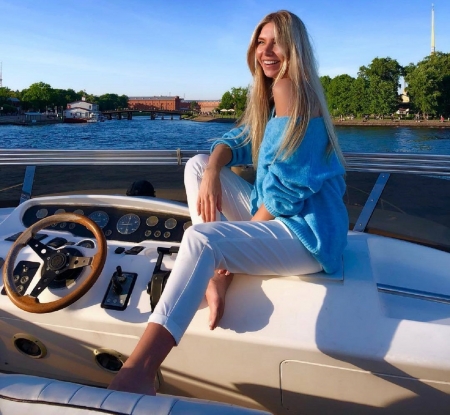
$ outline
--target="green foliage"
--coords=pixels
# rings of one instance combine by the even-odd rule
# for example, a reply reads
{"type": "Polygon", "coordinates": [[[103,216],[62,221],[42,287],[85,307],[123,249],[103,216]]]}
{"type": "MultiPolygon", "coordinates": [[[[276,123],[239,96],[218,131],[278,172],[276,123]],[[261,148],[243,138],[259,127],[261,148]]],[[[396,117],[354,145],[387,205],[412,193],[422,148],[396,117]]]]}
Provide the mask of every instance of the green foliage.
{"type": "Polygon", "coordinates": [[[54,91],[49,84],[41,82],[32,84],[22,95],[22,100],[29,102],[34,110],[45,110],[46,106],[54,106],[55,96],[56,98],[54,91]]]}
{"type": "Polygon", "coordinates": [[[237,88],[233,87],[230,91],[225,92],[222,97],[219,107],[219,109],[234,109],[236,116],[240,116],[245,109],[247,101],[248,89],[241,87],[237,88]]]}
{"type": "Polygon", "coordinates": [[[124,95],[120,96],[116,94],[105,94],[98,97],[94,97],[91,102],[87,97],[86,100],[90,102],[97,103],[99,106],[100,111],[112,110],[119,109],[127,108],[128,102],[128,97],[124,95]]]}
{"type": "Polygon", "coordinates": [[[0,105],[7,104],[8,99],[14,97],[14,95],[13,91],[6,87],[1,87],[0,90],[0,105]]]}
{"type": "Polygon", "coordinates": [[[405,79],[408,84],[407,92],[409,94],[414,111],[419,111],[427,114],[448,116],[450,113],[450,53],[445,53],[437,52],[428,56],[416,65],[412,63],[405,68],[405,79]]]}
{"type": "Polygon", "coordinates": [[[388,57],[386,58],[380,58],[376,57],[368,67],[362,66],[357,76],[364,80],[367,86],[367,109],[369,113],[376,114],[390,114],[396,112],[398,105],[398,92],[400,76],[403,76],[403,69],[397,61],[388,57]]]}

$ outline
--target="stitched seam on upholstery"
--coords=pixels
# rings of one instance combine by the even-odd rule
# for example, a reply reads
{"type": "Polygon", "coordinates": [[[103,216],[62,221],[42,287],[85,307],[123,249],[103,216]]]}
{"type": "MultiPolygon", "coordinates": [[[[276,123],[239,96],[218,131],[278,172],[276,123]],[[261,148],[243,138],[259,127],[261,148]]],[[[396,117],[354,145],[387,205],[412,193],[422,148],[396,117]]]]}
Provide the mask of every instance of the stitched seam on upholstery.
{"type": "Polygon", "coordinates": [[[81,386],[71,395],[71,396],[68,401],[69,404],[73,398],[77,393],[77,392],[83,388],[85,387],[81,386]]]}
{"type": "Polygon", "coordinates": [[[108,393],[102,401],[100,405],[101,408],[109,396],[113,393],[115,392],[113,391],[112,391],[108,393]]]}
{"type": "Polygon", "coordinates": [[[18,402],[27,403],[35,405],[46,405],[62,407],[66,407],[77,408],[100,412],[113,415],[129,415],[128,413],[118,412],[113,410],[109,410],[101,408],[97,408],[79,405],[73,404],[63,403],[59,403],[48,401],[44,401],[32,400],[28,399],[14,398],[0,394],[0,399],[2,399],[14,402],[18,402]]]}
{"type": "Polygon", "coordinates": [[[190,277],[185,285],[184,289],[183,290],[178,297],[172,308],[172,311],[166,316],[169,317],[173,313],[179,301],[189,284],[192,279],[192,277],[198,265],[199,260],[204,251],[206,247],[207,246],[203,246],[196,263],[194,267],[194,272],[192,272],[190,277]]]}
{"type": "Polygon", "coordinates": [[[143,394],[135,403],[133,407],[130,412],[131,415],[134,411],[136,407],[140,401],[141,400],[145,397],[144,396],[143,394]]]}
{"type": "Polygon", "coordinates": [[[39,399],[44,390],[48,388],[46,387],[48,387],[54,383],[56,382],[53,381],[51,381],[45,385],[43,389],[42,388],[37,398],[38,399],[39,399]]]}
{"type": "Polygon", "coordinates": [[[167,415],[170,415],[172,412],[174,408],[179,401],[178,399],[177,399],[170,408],[169,410],[169,414],[167,415]]]}

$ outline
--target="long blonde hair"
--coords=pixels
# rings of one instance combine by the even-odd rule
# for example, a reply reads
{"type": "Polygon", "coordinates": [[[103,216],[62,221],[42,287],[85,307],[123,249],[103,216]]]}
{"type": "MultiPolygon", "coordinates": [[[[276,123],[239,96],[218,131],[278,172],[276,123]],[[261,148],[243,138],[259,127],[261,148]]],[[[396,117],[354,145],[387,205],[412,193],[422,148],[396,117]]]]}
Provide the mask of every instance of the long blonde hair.
{"type": "Polygon", "coordinates": [[[318,75],[317,66],[312,50],[307,31],[302,21],[296,15],[284,10],[269,14],[263,19],[254,30],[247,52],[247,62],[253,77],[253,83],[248,96],[246,109],[238,125],[244,125],[249,134],[247,141],[252,141],[252,155],[253,165],[257,164],[259,150],[264,134],[265,127],[271,116],[270,112],[273,105],[272,88],[273,84],[286,75],[292,81],[294,88],[294,97],[291,108],[291,115],[286,129],[284,138],[277,155],[286,160],[300,145],[304,136],[311,117],[312,110],[318,107],[325,123],[329,138],[328,155],[334,150],[344,165],[344,160],[327,106],[321,83],[318,75]],[[256,60],[256,50],[261,30],[268,23],[273,23],[275,27],[275,40],[285,54],[284,61],[277,78],[273,80],[264,75],[261,65],[256,60]]]}

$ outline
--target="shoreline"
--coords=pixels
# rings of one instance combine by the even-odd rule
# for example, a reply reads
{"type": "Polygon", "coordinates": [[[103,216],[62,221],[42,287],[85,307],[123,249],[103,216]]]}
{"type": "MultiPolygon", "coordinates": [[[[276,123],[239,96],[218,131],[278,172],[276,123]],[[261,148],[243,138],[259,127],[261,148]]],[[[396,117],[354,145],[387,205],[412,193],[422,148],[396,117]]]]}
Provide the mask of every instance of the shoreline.
{"type": "MultiPolygon", "coordinates": [[[[446,120],[442,122],[439,120],[422,120],[418,122],[411,120],[372,120],[364,121],[361,119],[356,119],[352,120],[333,120],[334,127],[397,127],[420,128],[432,128],[445,129],[450,128],[450,121],[446,120]]],[[[2,116],[0,119],[0,125],[19,125],[26,126],[52,124],[60,123],[63,121],[59,119],[44,119],[35,121],[25,120],[23,116],[2,116]]],[[[199,122],[209,122],[235,124],[238,120],[237,118],[217,117],[202,115],[191,119],[185,119],[186,121],[199,122]]]]}
{"type": "MultiPolygon", "coordinates": [[[[446,121],[442,122],[438,120],[430,120],[426,121],[422,120],[418,122],[411,120],[373,120],[365,121],[358,119],[353,120],[345,120],[341,121],[337,120],[333,120],[334,126],[338,126],[349,127],[353,126],[364,127],[400,127],[423,128],[450,128],[450,122],[446,121]]],[[[199,116],[189,121],[202,122],[211,122],[234,123],[238,120],[237,119],[231,118],[225,118],[209,116],[199,116]]]]}

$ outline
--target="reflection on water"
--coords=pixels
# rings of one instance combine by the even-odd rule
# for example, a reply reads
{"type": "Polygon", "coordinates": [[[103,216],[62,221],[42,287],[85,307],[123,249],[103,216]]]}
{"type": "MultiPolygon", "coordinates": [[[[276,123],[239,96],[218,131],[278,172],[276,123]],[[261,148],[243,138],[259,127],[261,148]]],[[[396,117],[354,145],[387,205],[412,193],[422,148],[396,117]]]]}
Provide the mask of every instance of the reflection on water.
{"type": "Polygon", "coordinates": [[[338,136],[343,150],[349,152],[389,152],[426,153],[450,155],[450,129],[440,128],[419,128],[397,127],[342,127],[338,126],[337,129],[338,136]]]}
{"type": "MultiPolygon", "coordinates": [[[[136,117],[132,120],[111,120],[100,123],[82,124],[61,124],[41,126],[0,126],[0,148],[71,149],[198,149],[208,149],[213,139],[219,137],[232,128],[234,124],[211,122],[207,123],[165,119],[151,120],[146,117],[136,117]]],[[[400,152],[417,153],[421,152],[450,155],[450,129],[438,128],[374,127],[357,127],[337,126],[337,131],[343,150],[347,152],[400,152]]]]}

